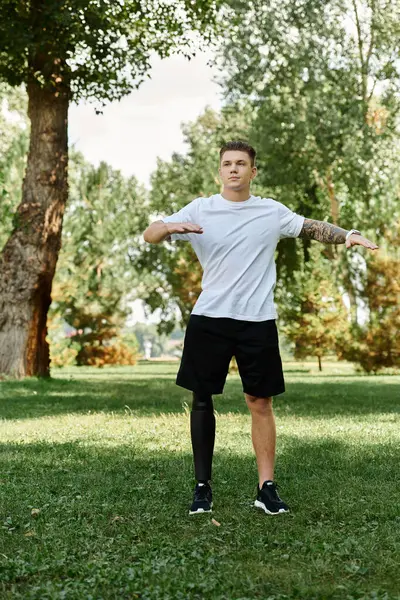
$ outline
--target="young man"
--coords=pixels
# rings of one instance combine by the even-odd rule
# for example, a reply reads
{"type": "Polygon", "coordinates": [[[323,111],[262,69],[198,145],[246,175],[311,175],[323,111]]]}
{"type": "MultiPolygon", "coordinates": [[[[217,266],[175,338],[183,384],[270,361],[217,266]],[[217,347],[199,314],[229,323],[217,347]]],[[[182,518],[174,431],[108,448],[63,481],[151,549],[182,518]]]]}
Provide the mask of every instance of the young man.
{"type": "Polygon", "coordinates": [[[276,279],[274,252],[279,240],[286,237],[299,237],[317,240],[324,243],[359,245],[375,250],[377,246],[365,238],[356,230],[347,231],[332,224],[303,218],[273,199],[251,196],[250,185],[257,172],[255,164],[256,151],[241,140],[228,143],[221,148],[219,173],[223,183],[223,191],[208,198],[198,197],[176,213],[150,225],[143,234],[145,241],[156,244],[165,241],[185,240],[191,243],[203,269],[202,291],[192,311],[186,330],[183,353],[176,384],[193,392],[193,402],[190,420],[196,483],[193,502],[189,514],[211,512],[212,506],[211,473],[215,434],[215,423],[212,395],[222,394],[231,358],[235,355],[242,383],[245,400],[252,417],[252,441],[256,457],[259,478],[255,505],[271,515],[289,512],[289,507],[279,497],[274,480],[274,470],[276,431],[271,397],[284,392],[284,382],[279,351],[273,295],[276,279]]]}

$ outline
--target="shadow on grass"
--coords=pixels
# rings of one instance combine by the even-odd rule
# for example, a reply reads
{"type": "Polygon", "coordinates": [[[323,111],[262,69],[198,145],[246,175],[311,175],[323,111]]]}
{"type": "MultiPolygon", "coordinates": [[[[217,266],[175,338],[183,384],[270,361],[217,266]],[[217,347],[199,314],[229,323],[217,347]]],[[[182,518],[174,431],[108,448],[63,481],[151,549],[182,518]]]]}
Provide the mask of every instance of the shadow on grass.
{"type": "MultiPolygon", "coordinates": [[[[0,418],[11,419],[39,418],[43,416],[51,416],[74,413],[83,414],[90,412],[133,412],[139,415],[147,415],[165,413],[181,413],[185,403],[191,406],[192,395],[190,391],[176,386],[174,377],[159,376],[155,378],[142,375],[125,381],[120,379],[112,380],[107,379],[107,374],[103,373],[103,381],[71,380],[58,378],[47,380],[27,379],[23,381],[6,381],[1,384],[0,393],[0,418]]],[[[399,413],[398,395],[399,385],[390,378],[365,380],[360,381],[334,382],[313,378],[313,383],[295,381],[288,384],[286,393],[275,398],[274,404],[277,415],[280,411],[289,412],[294,416],[323,417],[329,418],[341,415],[367,415],[373,413],[399,413]]],[[[219,413],[247,413],[248,409],[245,403],[240,380],[232,377],[225,385],[224,394],[214,396],[214,404],[219,413]]]]}
{"type": "MultiPolygon", "coordinates": [[[[140,440],[114,447],[104,446],[99,443],[85,445],[84,441],[61,443],[8,443],[0,445],[0,467],[2,475],[2,518],[20,509],[27,511],[30,506],[41,507],[50,502],[44,512],[49,514],[61,504],[65,509],[64,517],[70,512],[83,514],[95,521],[119,510],[128,510],[130,520],[139,517],[142,524],[148,519],[161,524],[184,514],[193,484],[192,454],[188,452],[167,450],[160,447],[165,440],[164,432],[159,432],[160,450],[148,450],[140,440]]],[[[363,443],[361,447],[340,440],[302,439],[283,434],[281,448],[278,456],[277,479],[281,484],[294,512],[304,519],[324,516],[329,520],[350,518],[360,522],[362,513],[386,520],[398,520],[398,504],[389,490],[395,493],[397,484],[396,477],[400,460],[400,448],[390,443],[374,444],[363,443]]],[[[236,510],[243,515],[252,504],[257,478],[254,454],[239,454],[217,446],[214,457],[213,470],[213,486],[220,510],[227,511],[236,507],[232,514],[234,520],[236,510]]],[[[152,442],[158,442],[156,434],[152,442]]]]}

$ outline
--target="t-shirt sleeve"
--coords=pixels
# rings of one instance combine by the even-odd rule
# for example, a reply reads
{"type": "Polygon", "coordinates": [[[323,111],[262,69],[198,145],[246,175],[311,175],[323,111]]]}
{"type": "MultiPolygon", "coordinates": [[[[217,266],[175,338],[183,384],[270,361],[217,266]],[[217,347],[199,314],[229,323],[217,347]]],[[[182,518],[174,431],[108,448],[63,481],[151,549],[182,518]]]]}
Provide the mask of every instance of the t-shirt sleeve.
{"type": "MultiPolygon", "coordinates": [[[[197,199],[195,199],[177,212],[160,220],[166,223],[170,223],[189,222],[196,223],[197,213],[197,199]]],[[[190,241],[192,236],[198,234],[192,233],[172,233],[171,236],[171,241],[181,240],[186,241],[190,241]]]]}
{"type": "Polygon", "coordinates": [[[281,203],[277,203],[278,205],[280,224],[280,234],[279,239],[288,238],[296,238],[300,233],[302,229],[304,223],[305,217],[297,214],[281,203]]]}

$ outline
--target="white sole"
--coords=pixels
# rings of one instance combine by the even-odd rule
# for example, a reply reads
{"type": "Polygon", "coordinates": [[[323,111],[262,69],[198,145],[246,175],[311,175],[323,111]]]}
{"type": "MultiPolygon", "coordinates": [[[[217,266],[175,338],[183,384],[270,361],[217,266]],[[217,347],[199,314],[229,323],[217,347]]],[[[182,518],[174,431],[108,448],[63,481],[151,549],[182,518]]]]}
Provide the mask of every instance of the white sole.
{"type": "Polygon", "coordinates": [[[263,510],[266,514],[274,516],[275,515],[284,514],[289,512],[289,510],[281,509],[277,512],[276,513],[269,511],[263,503],[257,500],[255,500],[254,506],[263,510]]]}
{"type": "Polygon", "coordinates": [[[210,510],[206,510],[202,509],[202,508],[196,511],[189,511],[189,515],[202,514],[206,513],[210,513],[212,512],[212,508],[213,504],[211,502],[211,508],[210,510]]]}

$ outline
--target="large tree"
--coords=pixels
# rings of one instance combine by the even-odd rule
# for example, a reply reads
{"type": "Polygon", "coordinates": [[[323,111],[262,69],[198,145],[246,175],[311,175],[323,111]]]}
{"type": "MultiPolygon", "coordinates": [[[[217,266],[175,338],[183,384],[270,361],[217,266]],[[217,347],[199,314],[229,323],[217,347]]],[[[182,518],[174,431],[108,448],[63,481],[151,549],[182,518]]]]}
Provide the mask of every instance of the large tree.
{"type": "Polygon", "coordinates": [[[253,135],[261,154],[264,181],[270,185],[280,186],[285,197],[297,195],[299,204],[320,205],[321,210],[329,214],[333,222],[337,221],[344,209],[343,220],[353,219],[357,214],[360,200],[371,212],[364,211],[362,218],[367,222],[374,210],[370,201],[376,193],[380,179],[385,179],[388,173],[387,152],[379,152],[398,137],[397,118],[399,114],[400,70],[398,58],[398,41],[400,33],[400,0],[329,0],[323,3],[312,0],[272,0],[267,3],[260,0],[228,1],[221,17],[225,20],[229,35],[220,38],[220,57],[224,70],[221,78],[227,97],[231,99],[243,98],[252,103],[255,115],[253,135]],[[342,199],[349,203],[340,207],[342,199]]]}
{"type": "MultiPolygon", "coordinates": [[[[331,221],[347,228],[357,227],[374,239],[383,234],[387,223],[399,209],[398,177],[400,72],[398,56],[398,41],[400,33],[400,0],[329,0],[323,3],[312,0],[273,0],[266,2],[259,0],[228,1],[221,17],[226,25],[226,35],[220,38],[220,57],[224,70],[222,80],[227,98],[240,99],[253,104],[254,120],[250,136],[259,151],[260,182],[273,189],[279,199],[306,217],[331,221]]],[[[349,253],[342,253],[340,258],[344,284],[351,299],[353,319],[357,313],[356,267],[349,253]]],[[[278,266],[289,285],[291,280],[291,266],[297,262],[285,251],[294,247],[286,242],[279,249],[278,266]]],[[[309,259],[309,244],[303,244],[303,258],[298,252],[298,260],[309,259]]]]}
{"type": "Polygon", "coordinates": [[[103,103],[119,99],[141,84],[149,71],[151,54],[155,52],[164,57],[177,49],[191,55],[194,49],[189,31],[210,31],[215,9],[214,0],[139,1],[112,2],[105,0],[3,0],[0,5],[0,79],[15,87],[25,83],[28,94],[28,111],[31,127],[29,152],[21,202],[18,208],[13,230],[0,256],[0,372],[19,377],[30,375],[49,376],[49,351],[46,339],[46,319],[51,300],[51,288],[61,241],[62,222],[67,196],[68,143],[67,138],[68,110],[71,101],[86,97],[103,103]]]}

